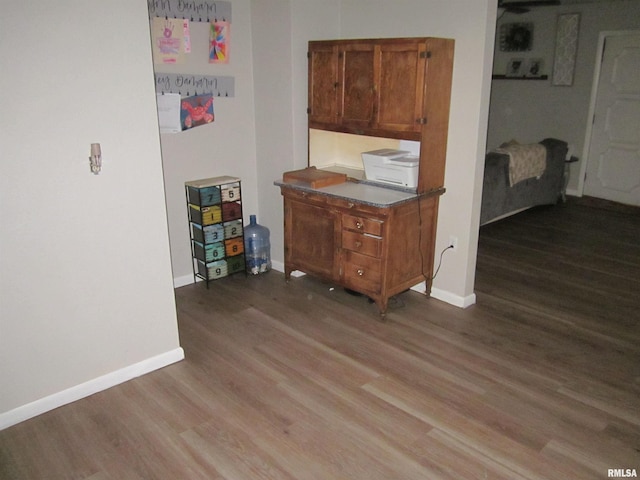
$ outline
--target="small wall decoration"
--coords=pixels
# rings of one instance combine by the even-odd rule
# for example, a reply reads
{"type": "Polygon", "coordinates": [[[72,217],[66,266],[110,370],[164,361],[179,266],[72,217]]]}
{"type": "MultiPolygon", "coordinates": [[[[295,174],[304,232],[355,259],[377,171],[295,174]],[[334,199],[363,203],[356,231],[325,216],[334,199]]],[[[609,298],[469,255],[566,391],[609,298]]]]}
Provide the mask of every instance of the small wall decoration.
{"type": "Polygon", "coordinates": [[[562,14],[558,16],[557,27],[555,56],[553,70],[553,85],[564,86],[572,86],[575,68],[580,18],[580,13],[573,13],[571,14],[562,14]]]}
{"type": "Polygon", "coordinates": [[[524,59],[520,58],[514,58],[509,61],[507,66],[506,77],[520,77],[524,76],[524,59]]]}
{"type": "Polygon", "coordinates": [[[198,95],[182,99],[180,116],[182,128],[184,130],[214,122],[213,97],[207,94],[205,95],[198,95]]]}
{"type": "Polygon", "coordinates": [[[184,35],[186,30],[183,19],[177,19],[154,17],[152,23],[153,57],[155,64],[174,64],[183,62],[185,53],[184,44],[184,35]]]}
{"type": "Polygon", "coordinates": [[[210,29],[209,63],[228,63],[229,59],[230,24],[226,21],[216,21],[211,21],[210,29]]]}
{"type": "Polygon", "coordinates": [[[528,60],[525,72],[525,76],[529,78],[538,78],[542,76],[543,60],[539,58],[532,58],[528,60]]]}
{"type": "Polygon", "coordinates": [[[501,25],[500,30],[500,51],[530,51],[533,43],[533,23],[506,23],[501,25]]]}

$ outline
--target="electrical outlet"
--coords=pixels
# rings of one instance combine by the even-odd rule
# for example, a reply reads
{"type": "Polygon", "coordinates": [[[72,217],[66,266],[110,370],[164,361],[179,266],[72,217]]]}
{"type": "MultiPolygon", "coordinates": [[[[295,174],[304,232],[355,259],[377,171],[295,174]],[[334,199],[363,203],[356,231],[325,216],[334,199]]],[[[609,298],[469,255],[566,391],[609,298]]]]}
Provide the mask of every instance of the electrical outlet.
{"type": "Polygon", "coordinates": [[[458,243],[458,239],[456,236],[450,235],[449,240],[449,246],[452,246],[454,251],[457,250],[458,243]]]}

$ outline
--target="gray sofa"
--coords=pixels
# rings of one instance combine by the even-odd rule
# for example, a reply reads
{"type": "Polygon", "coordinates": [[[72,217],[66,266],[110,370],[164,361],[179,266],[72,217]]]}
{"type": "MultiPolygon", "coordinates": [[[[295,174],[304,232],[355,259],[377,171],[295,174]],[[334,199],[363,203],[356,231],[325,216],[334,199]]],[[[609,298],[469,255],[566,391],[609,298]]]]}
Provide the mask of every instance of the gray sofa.
{"type": "Polygon", "coordinates": [[[547,162],[545,172],[538,178],[530,178],[510,186],[509,181],[509,155],[493,152],[486,154],[483,187],[480,224],[485,224],[505,217],[531,207],[557,203],[563,194],[564,182],[565,162],[568,150],[567,143],[558,139],[548,138],[540,142],[547,150],[547,162]]]}

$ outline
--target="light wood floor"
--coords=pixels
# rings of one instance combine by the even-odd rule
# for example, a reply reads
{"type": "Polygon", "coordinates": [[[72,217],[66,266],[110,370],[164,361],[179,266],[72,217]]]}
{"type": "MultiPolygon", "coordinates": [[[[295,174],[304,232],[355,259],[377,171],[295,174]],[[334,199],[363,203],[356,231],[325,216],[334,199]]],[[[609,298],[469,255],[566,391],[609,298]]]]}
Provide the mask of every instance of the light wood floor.
{"type": "MultiPolygon", "coordinates": [[[[476,287],[478,303],[464,311],[414,292],[402,293],[392,305],[385,324],[378,321],[375,307],[366,300],[305,276],[286,284],[278,271],[257,277],[239,275],[211,284],[209,291],[200,284],[177,289],[181,343],[186,352],[186,360],[0,432],[0,479],[227,479],[347,480],[474,479],[606,479],[610,468],[640,468],[640,216],[637,209],[608,210],[571,199],[569,204],[529,211],[481,229],[476,287]]],[[[452,252],[446,252],[442,269],[446,269],[452,252]]]]}

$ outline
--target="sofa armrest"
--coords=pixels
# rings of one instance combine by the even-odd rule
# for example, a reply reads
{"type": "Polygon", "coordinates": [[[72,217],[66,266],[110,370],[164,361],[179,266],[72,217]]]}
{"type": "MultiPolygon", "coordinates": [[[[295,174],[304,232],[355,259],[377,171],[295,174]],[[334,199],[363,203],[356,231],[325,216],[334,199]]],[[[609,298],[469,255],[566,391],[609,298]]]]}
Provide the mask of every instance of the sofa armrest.
{"type": "Polygon", "coordinates": [[[564,170],[564,165],[568,152],[568,144],[564,141],[553,138],[546,138],[540,142],[547,150],[547,163],[556,164],[561,164],[564,170]]]}
{"type": "Polygon", "coordinates": [[[509,157],[507,154],[494,152],[488,152],[485,157],[484,175],[485,183],[484,187],[492,189],[505,187],[509,187],[509,157]]]}
{"type": "Polygon", "coordinates": [[[561,192],[564,175],[566,158],[568,153],[568,144],[564,141],[552,138],[546,138],[539,143],[544,145],[547,150],[547,164],[545,174],[545,176],[553,178],[558,183],[557,187],[561,192]]]}

